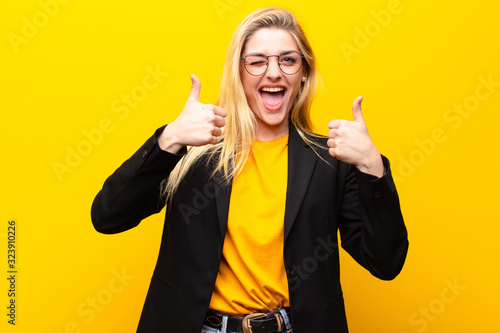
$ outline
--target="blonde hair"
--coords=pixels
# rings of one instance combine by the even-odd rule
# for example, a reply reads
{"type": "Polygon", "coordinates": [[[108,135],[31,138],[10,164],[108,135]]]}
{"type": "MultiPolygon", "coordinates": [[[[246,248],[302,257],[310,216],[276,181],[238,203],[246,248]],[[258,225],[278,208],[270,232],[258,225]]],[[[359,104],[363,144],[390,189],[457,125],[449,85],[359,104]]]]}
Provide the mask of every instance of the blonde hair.
{"type": "Polygon", "coordinates": [[[303,63],[305,80],[302,84],[290,112],[289,118],[301,137],[310,145],[314,143],[306,137],[305,132],[312,132],[312,126],[310,115],[310,110],[314,95],[317,89],[318,79],[315,56],[305,34],[293,14],[286,10],[278,8],[270,7],[253,12],[242,21],[236,30],[229,45],[226,57],[218,100],[216,104],[227,111],[226,124],[223,129],[220,139],[217,144],[189,148],[187,153],[170,174],[169,178],[162,183],[162,195],[171,198],[174,193],[191,166],[203,156],[208,155],[207,163],[214,159],[215,165],[212,176],[219,172],[223,172],[223,180],[227,183],[240,172],[250,153],[256,130],[256,122],[254,114],[248,104],[243,87],[240,72],[241,68],[240,61],[241,54],[249,38],[259,30],[266,28],[280,29],[289,32],[296,42],[304,59],[303,63]]]}

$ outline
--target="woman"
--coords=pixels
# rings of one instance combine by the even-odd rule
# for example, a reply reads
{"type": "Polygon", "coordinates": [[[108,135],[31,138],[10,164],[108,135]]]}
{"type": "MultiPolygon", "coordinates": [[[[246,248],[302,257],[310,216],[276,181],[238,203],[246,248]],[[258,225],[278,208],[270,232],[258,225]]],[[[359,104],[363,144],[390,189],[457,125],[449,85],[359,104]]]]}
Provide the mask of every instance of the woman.
{"type": "Polygon", "coordinates": [[[317,81],[315,58],[307,39],[292,14],[279,8],[267,8],[252,13],[238,27],[229,46],[217,105],[206,105],[199,102],[200,81],[193,74],[191,92],[183,110],[175,121],[159,130],[128,160],[107,179],[92,205],[92,220],[96,229],[104,233],[117,233],[134,227],[143,219],[167,206],[164,230],[159,254],[137,332],[333,332],[348,332],[340,282],[337,233],[339,229],[343,248],[358,262],[379,279],[393,279],[402,268],[408,247],[407,234],[387,159],[381,156],[369,137],[361,112],[361,97],[353,102],[353,121],[334,120],[329,123],[328,139],[312,134],[309,112],[317,81]]]}

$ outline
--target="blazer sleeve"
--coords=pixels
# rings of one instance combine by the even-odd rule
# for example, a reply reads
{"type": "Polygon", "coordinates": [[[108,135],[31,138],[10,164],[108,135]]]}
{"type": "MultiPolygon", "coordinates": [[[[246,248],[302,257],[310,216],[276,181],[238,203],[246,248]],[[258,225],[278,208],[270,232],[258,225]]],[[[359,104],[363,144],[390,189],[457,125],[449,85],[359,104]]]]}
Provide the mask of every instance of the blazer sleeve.
{"type": "Polygon", "coordinates": [[[91,209],[91,217],[93,225],[97,231],[108,234],[122,232],[138,225],[140,221],[148,216],[161,211],[165,203],[160,197],[160,184],[163,179],[167,178],[178,162],[186,152],[185,147],[177,155],[162,151],[157,142],[157,138],[161,133],[165,126],[156,131],[154,135],[150,138],[106,180],[102,188],[94,199],[91,209]]]}
{"type": "Polygon", "coordinates": [[[394,279],[402,269],[406,256],[409,244],[406,229],[400,207],[399,199],[392,176],[388,159],[382,156],[385,172],[381,178],[364,173],[354,166],[348,166],[352,169],[348,173],[345,185],[344,199],[342,204],[340,230],[342,246],[356,261],[377,277],[384,280],[394,279]]]}

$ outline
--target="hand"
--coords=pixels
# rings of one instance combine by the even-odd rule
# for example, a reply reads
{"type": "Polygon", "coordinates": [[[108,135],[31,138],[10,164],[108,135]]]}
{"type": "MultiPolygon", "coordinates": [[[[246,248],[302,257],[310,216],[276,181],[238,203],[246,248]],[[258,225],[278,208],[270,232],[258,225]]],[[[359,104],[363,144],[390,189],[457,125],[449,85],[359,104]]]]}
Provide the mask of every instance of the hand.
{"type": "Polygon", "coordinates": [[[362,114],[361,105],[363,99],[361,96],[356,98],[352,105],[353,121],[341,120],[331,120],[328,125],[330,129],[328,133],[328,139],[327,143],[330,155],[344,162],[355,165],[363,172],[371,174],[380,177],[383,175],[384,168],[380,154],[371,139],[369,134],[362,114]]]}
{"type": "Polygon", "coordinates": [[[227,112],[222,108],[215,105],[200,103],[199,98],[201,87],[201,82],[195,75],[191,75],[192,86],[189,96],[183,109],[179,116],[170,124],[166,127],[158,139],[160,148],[171,153],[177,153],[183,146],[200,146],[208,144],[214,144],[218,142],[218,138],[222,133],[222,128],[225,124],[225,119],[227,112]]]}

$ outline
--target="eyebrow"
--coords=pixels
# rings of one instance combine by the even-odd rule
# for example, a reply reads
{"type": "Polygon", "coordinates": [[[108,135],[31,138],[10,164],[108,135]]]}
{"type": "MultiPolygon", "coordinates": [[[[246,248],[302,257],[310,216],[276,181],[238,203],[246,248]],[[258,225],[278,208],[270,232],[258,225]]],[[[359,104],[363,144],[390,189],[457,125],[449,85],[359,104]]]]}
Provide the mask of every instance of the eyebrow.
{"type": "MultiPolygon", "coordinates": [[[[284,51],[276,55],[282,55],[294,52],[296,52],[300,54],[300,52],[296,50],[288,50],[284,51]]],[[[246,55],[247,56],[251,54],[252,55],[264,56],[268,56],[266,54],[259,52],[251,52],[246,55]]]]}

